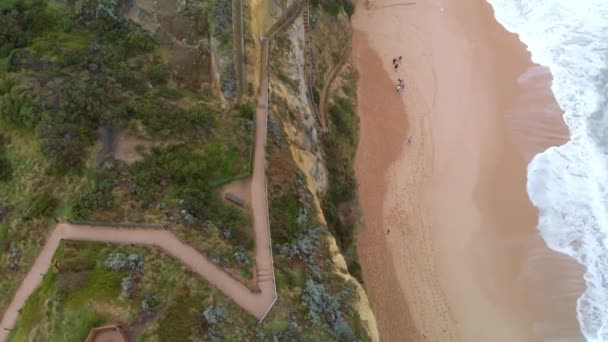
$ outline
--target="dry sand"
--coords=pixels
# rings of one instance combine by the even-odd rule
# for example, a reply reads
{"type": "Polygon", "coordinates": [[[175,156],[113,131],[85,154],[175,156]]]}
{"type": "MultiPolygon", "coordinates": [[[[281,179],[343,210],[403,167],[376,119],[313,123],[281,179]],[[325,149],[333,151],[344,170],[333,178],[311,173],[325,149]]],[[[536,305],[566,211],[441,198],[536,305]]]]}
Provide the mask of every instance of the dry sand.
{"type": "Polygon", "coordinates": [[[393,0],[378,0],[368,3],[360,2],[354,18],[353,57],[359,73],[358,87],[361,136],[356,169],[366,226],[359,238],[359,252],[367,289],[379,326],[381,339],[388,341],[535,341],[558,337],[570,341],[581,340],[575,310],[575,301],[582,291],[582,271],[573,261],[546,248],[536,231],[537,213],[526,194],[526,167],[531,157],[549,146],[561,143],[568,137],[559,110],[549,90],[550,73],[531,62],[525,47],[514,34],[507,33],[494,19],[490,6],[482,0],[418,0],[413,6],[393,0]],[[398,76],[407,81],[407,94],[395,93],[395,83],[398,76]],[[391,59],[399,55],[405,59],[397,74],[393,69],[391,59]],[[411,145],[405,141],[410,134],[413,138],[411,145]]]}

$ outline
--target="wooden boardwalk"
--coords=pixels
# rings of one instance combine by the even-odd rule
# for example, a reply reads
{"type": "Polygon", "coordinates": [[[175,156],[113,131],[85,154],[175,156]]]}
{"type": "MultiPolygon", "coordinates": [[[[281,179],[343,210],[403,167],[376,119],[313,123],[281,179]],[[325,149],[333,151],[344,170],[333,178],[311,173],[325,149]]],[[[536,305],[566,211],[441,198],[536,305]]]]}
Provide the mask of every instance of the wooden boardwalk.
{"type": "Polygon", "coordinates": [[[106,242],[120,244],[134,244],[158,247],[190,269],[226,295],[242,308],[262,321],[277,300],[277,296],[272,252],[266,179],[265,174],[265,151],[267,131],[269,80],[268,72],[269,54],[269,42],[276,34],[294,21],[301,12],[301,4],[297,4],[279,20],[263,40],[260,90],[257,99],[255,145],[251,190],[255,244],[256,278],[259,292],[253,292],[240,282],[215,265],[192,247],[183,243],[169,231],[162,229],[124,228],[116,228],[105,226],[78,225],[69,223],[59,223],[51,233],[41,251],[11,301],[0,322],[0,341],[5,341],[11,329],[15,326],[19,312],[28,298],[40,284],[45,273],[50,269],[54,253],[62,240],[106,242]]]}

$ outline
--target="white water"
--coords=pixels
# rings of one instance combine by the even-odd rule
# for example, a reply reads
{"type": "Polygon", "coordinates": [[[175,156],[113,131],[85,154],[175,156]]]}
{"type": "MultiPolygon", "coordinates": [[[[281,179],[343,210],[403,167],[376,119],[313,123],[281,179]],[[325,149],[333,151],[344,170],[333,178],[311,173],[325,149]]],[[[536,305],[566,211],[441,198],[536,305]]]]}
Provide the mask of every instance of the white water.
{"type": "Polygon", "coordinates": [[[510,31],[517,33],[530,50],[534,62],[549,67],[553,76],[552,90],[560,106],[565,112],[564,119],[570,130],[570,141],[564,145],[550,148],[546,151],[535,156],[528,167],[528,182],[527,187],[530,199],[540,212],[538,228],[542,237],[550,248],[571,256],[586,267],[585,278],[587,289],[577,301],[577,315],[583,334],[588,341],[608,341],[608,69],[608,0],[488,0],[494,8],[497,20],[510,31]]]}

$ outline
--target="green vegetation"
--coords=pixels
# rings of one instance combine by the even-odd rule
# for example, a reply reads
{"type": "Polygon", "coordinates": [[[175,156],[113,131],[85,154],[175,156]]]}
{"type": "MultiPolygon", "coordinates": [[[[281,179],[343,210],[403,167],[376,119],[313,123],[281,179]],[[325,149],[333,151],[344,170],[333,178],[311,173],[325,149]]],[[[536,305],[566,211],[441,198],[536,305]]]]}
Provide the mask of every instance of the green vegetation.
{"type": "Polygon", "coordinates": [[[339,14],[342,8],[350,18],[353,15],[355,7],[353,2],[350,0],[312,0],[311,3],[312,6],[320,6],[324,12],[330,15],[331,17],[336,18],[339,14]]]}
{"type": "Polygon", "coordinates": [[[55,209],[57,205],[57,200],[48,192],[44,192],[34,196],[31,200],[25,215],[24,218],[29,219],[44,217],[49,217],[53,214],[55,209]]]}
{"type": "Polygon", "coordinates": [[[247,336],[252,336],[256,321],[198,278],[192,275],[175,261],[157,250],[138,247],[123,247],[96,243],[64,242],[55,255],[53,264],[57,265],[46,274],[42,284],[28,300],[8,341],[20,341],[29,339],[51,341],[57,340],[70,341],[83,341],[92,328],[106,324],[120,324],[127,334],[133,334],[140,340],[185,341],[195,337],[204,337],[221,330],[225,339],[240,340],[247,336]],[[206,317],[216,317],[203,314],[209,310],[214,311],[222,310],[224,319],[209,322],[206,317]],[[241,329],[232,329],[235,325],[241,329]]]}
{"type": "Polygon", "coordinates": [[[211,4],[211,8],[209,14],[210,31],[213,37],[215,37],[219,43],[219,53],[221,58],[220,65],[220,82],[223,93],[226,98],[233,98],[236,94],[237,89],[236,72],[233,55],[233,27],[232,4],[232,0],[210,0],[211,4]]]}
{"type": "MultiPolygon", "coordinates": [[[[0,4],[0,124],[4,138],[0,142],[0,265],[8,265],[5,277],[0,278],[0,309],[5,308],[20,280],[24,277],[54,223],[50,218],[161,224],[251,288],[254,271],[251,219],[243,210],[225,203],[217,187],[250,174],[255,103],[246,101],[240,107],[223,109],[222,102],[206,90],[210,70],[198,70],[210,65],[209,50],[219,51],[220,83],[225,98],[236,93],[232,48],[232,0],[208,0],[183,10],[178,18],[155,15],[160,25],[157,36],[164,40],[168,34],[197,47],[192,58],[180,47],[163,45],[137,25],[121,17],[123,1],[87,0],[77,2],[77,6],[41,0],[9,0],[0,4]],[[126,146],[123,133],[135,138],[138,158],[128,159],[113,150],[126,146]],[[204,44],[211,37],[212,48],[204,44]]],[[[353,92],[345,87],[330,106],[334,151],[324,144],[326,157],[336,156],[336,163],[328,166],[332,186],[321,203],[331,229],[320,227],[317,210],[304,177],[295,164],[280,121],[298,118],[297,111],[286,107],[288,100],[274,99],[273,118],[269,121],[268,182],[275,268],[279,299],[261,326],[255,319],[159,250],[130,246],[75,242],[63,242],[40,286],[29,299],[9,340],[82,341],[92,327],[116,323],[124,327],[128,335],[139,341],[237,340],[340,340],[359,341],[368,339],[352,304],[357,298],[353,285],[336,274],[329,250],[330,231],[337,235],[342,250],[353,253],[352,220],[345,220],[344,209],[354,204],[352,158],[358,127],[352,106],[353,92]]],[[[323,1],[325,13],[342,18],[340,7],[323,1]]],[[[272,71],[284,82],[295,84],[279,67],[272,71]]],[[[278,42],[273,49],[299,48],[278,42]]]]}
{"type": "Polygon", "coordinates": [[[0,182],[2,182],[10,180],[12,176],[12,167],[9,160],[8,159],[5,152],[5,144],[6,144],[4,136],[0,133],[0,182]]]}
{"type": "Polygon", "coordinates": [[[255,109],[254,103],[250,101],[246,101],[240,105],[240,113],[242,117],[248,120],[252,120],[254,119],[255,109]]]}
{"type": "MultiPolygon", "coordinates": [[[[0,125],[3,131],[0,143],[0,265],[14,265],[14,270],[0,279],[0,309],[4,308],[54,223],[50,218],[151,223],[168,223],[180,238],[192,240],[195,248],[215,259],[244,282],[252,278],[251,251],[253,247],[249,217],[238,209],[226,205],[220,197],[217,184],[236,176],[248,175],[252,144],[246,118],[242,118],[238,109],[222,109],[220,101],[207,92],[192,92],[173,81],[175,54],[134,23],[121,17],[121,2],[105,0],[84,0],[73,6],[66,3],[40,0],[17,0],[0,3],[0,125]],[[122,161],[107,153],[117,134],[104,132],[126,132],[150,143],[139,151],[145,158],[136,163],[122,161]]],[[[201,83],[195,85],[178,79],[194,89],[201,89],[201,83]]],[[[206,30],[206,19],[197,30],[206,30]]]]}
{"type": "MultiPolygon", "coordinates": [[[[303,125],[302,113],[297,113],[294,104],[277,91],[271,94],[271,110],[268,124],[267,173],[270,206],[269,211],[274,254],[274,263],[279,300],[264,322],[264,332],[276,331],[273,335],[287,340],[298,339],[318,341],[331,340],[361,341],[367,339],[366,333],[359,323],[358,314],[352,305],[357,298],[353,285],[335,273],[335,266],[329,252],[330,230],[320,225],[313,195],[309,190],[305,174],[299,169],[294,159],[299,157],[292,150],[303,150],[314,151],[315,147],[304,147],[283,131],[282,127],[292,127],[301,132],[309,129],[303,125]]],[[[356,141],[357,122],[350,100],[345,98],[334,111],[346,111],[341,131],[342,149],[356,141]],[[353,139],[345,139],[347,135],[353,139]]],[[[283,81],[280,73],[287,74],[286,65],[279,62],[269,71],[274,82],[280,82],[289,87],[288,81],[283,81]]],[[[341,158],[327,171],[336,172],[338,180],[349,179],[338,167],[338,163],[343,162],[342,168],[348,170],[351,160],[341,158]]],[[[269,54],[284,61],[288,45],[276,42],[269,54]]],[[[346,192],[346,184],[341,183],[335,193],[346,192]]],[[[354,83],[353,79],[343,83],[354,83]]],[[[354,198],[354,187],[350,198],[354,198]]],[[[333,235],[338,235],[336,231],[332,229],[333,235]]],[[[353,145],[349,151],[355,150],[353,145]]]]}
{"type": "Polygon", "coordinates": [[[149,79],[153,84],[157,85],[161,84],[166,83],[167,79],[167,73],[166,66],[160,63],[150,66],[147,72],[147,75],[149,79]]]}
{"type": "Polygon", "coordinates": [[[329,227],[334,234],[345,256],[351,273],[362,282],[362,277],[360,268],[357,259],[355,238],[358,210],[356,191],[357,186],[353,168],[358,138],[358,117],[352,105],[355,101],[355,92],[353,86],[355,79],[353,74],[347,74],[342,89],[338,89],[329,106],[328,113],[328,119],[331,127],[330,133],[322,137],[322,142],[329,176],[328,183],[328,189],[322,201],[323,211],[329,227]]]}
{"type": "Polygon", "coordinates": [[[273,226],[277,227],[273,236],[273,239],[278,243],[292,242],[306,227],[308,218],[305,212],[293,194],[288,193],[284,193],[275,198],[272,198],[271,207],[271,219],[273,226]]]}

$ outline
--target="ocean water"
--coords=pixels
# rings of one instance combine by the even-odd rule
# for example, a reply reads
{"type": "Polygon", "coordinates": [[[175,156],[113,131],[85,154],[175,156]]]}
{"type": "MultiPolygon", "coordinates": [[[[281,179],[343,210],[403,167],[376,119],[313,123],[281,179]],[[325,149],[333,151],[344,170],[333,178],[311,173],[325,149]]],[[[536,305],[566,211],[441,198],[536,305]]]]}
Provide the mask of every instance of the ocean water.
{"type": "Polygon", "coordinates": [[[488,0],[494,9],[497,20],[508,30],[517,33],[531,52],[533,61],[549,68],[554,78],[551,89],[564,113],[564,119],[570,131],[570,141],[561,146],[550,148],[534,157],[528,167],[528,194],[533,204],[539,209],[540,215],[538,228],[542,237],[551,249],[567,254],[586,267],[585,280],[587,288],[577,302],[577,315],[583,335],[589,341],[608,341],[608,0],[488,0]]]}

